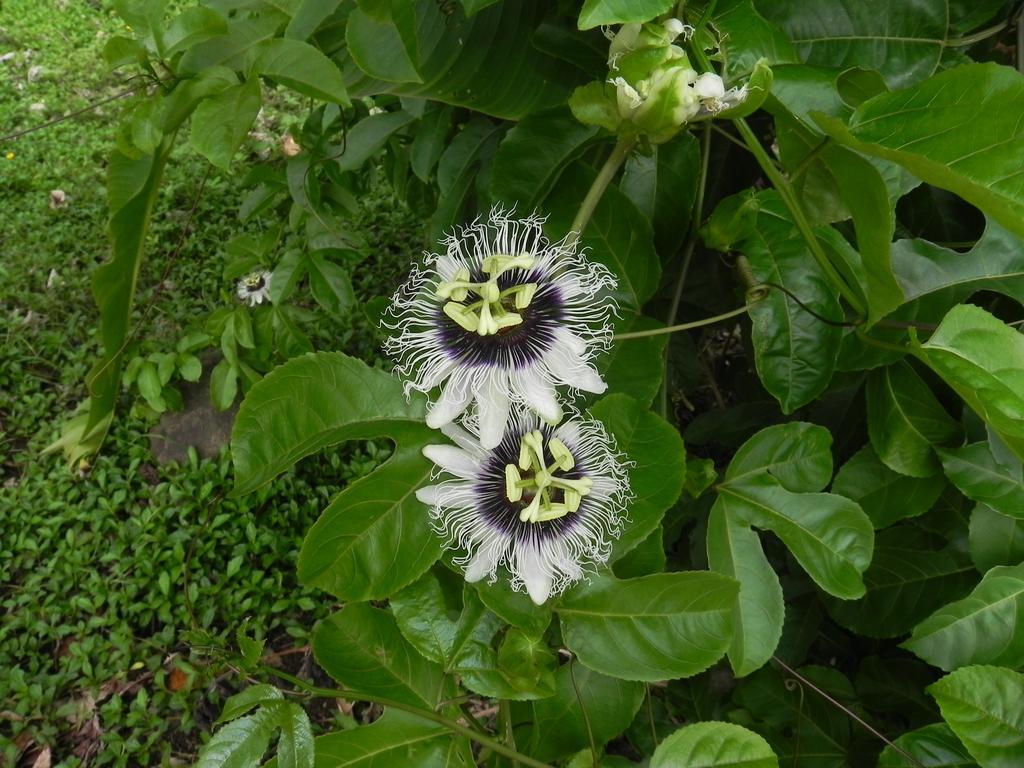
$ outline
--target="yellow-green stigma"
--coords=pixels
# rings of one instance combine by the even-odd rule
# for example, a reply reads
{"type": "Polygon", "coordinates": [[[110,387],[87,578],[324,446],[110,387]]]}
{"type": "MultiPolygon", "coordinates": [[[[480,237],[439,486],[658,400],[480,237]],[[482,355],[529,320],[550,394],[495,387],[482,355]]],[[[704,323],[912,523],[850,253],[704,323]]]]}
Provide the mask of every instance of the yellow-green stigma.
{"type": "Polygon", "coordinates": [[[525,493],[533,494],[530,500],[519,516],[522,522],[538,523],[557,519],[578,510],[583,497],[590,493],[594,481],[586,477],[571,479],[554,476],[555,471],[567,472],[575,466],[575,459],[565,444],[555,437],[547,441],[547,450],[555,460],[549,467],[545,463],[543,434],[538,430],[534,430],[521,437],[518,464],[507,464],[505,468],[506,497],[512,502],[522,501],[525,493]],[[561,491],[562,501],[553,501],[554,490],[561,491]]]}
{"type": "Polygon", "coordinates": [[[507,271],[517,268],[527,270],[533,267],[535,259],[526,253],[515,256],[499,254],[487,257],[482,264],[482,271],[489,276],[487,281],[476,283],[470,281],[470,271],[466,268],[459,269],[450,281],[440,281],[435,290],[436,297],[448,299],[443,308],[444,313],[465,330],[484,336],[496,334],[502,330],[522,323],[522,316],[508,307],[509,302],[519,311],[528,307],[538,288],[536,282],[515,286],[502,290],[498,287],[498,278],[507,271]],[[471,292],[480,298],[476,301],[464,305],[471,292]]]}

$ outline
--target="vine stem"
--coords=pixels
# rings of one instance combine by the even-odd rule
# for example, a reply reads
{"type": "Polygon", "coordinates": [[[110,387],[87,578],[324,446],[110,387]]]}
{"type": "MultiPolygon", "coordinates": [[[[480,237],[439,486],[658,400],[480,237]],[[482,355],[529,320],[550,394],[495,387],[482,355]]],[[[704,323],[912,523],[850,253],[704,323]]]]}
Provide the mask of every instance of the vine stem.
{"type": "Polygon", "coordinates": [[[514,750],[492,737],[435,712],[388,698],[353,690],[324,688],[311,685],[291,674],[264,664],[261,668],[269,674],[289,682],[309,695],[327,698],[346,698],[374,702],[382,706],[395,708],[434,722],[520,764],[532,768],[552,768],[549,764],[541,762],[514,750]]]}
{"type": "Polygon", "coordinates": [[[637,140],[635,137],[621,137],[616,144],[611,153],[598,173],[582,202],[570,227],[570,235],[573,244],[578,241],[594,212],[602,196],[609,184],[616,174],[635,145],[637,140]]]}
{"type": "Polygon", "coordinates": [[[740,307],[718,315],[691,322],[660,328],[617,334],[612,338],[616,341],[648,337],[688,330],[714,324],[746,313],[748,309],[762,299],[758,299],[740,307]]]}

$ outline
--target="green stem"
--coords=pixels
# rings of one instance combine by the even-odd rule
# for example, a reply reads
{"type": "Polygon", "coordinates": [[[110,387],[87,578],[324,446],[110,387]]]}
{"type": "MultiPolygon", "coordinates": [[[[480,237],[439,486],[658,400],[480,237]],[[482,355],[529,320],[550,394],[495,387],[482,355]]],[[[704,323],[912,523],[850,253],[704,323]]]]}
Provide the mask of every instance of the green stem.
{"type": "Polygon", "coordinates": [[[946,46],[952,48],[964,47],[972,45],[999,34],[1013,24],[1013,20],[1004,20],[1004,21],[972,34],[959,38],[948,39],[945,43],[946,46]]]}
{"type": "Polygon", "coordinates": [[[267,665],[260,667],[269,674],[289,682],[309,695],[327,698],[347,698],[373,702],[386,707],[402,710],[427,720],[437,723],[454,732],[464,736],[497,753],[530,768],[552,768],[549,764],[538,761],[509,748],[496,739],[435,712],[391,699],[358,691],[324,688],[311,685],[297,677],[267,665]]]}
{"type": "Polygon", "coordinates": [[[636,137],[620,137],[613,150],[598,173],[580,206],[576,215],[570,227],[570,231],[573,242],[578,241],[594,212],[604,192],[636,143],[636,137]]]}
{"type": "Polygon", "coordinates": [[[617,334],[612,338],[617,341],[648,337],[688,330],[710,325],[744,314],[758,302],[754,301],[743,306],[722,314],[696,321],[647,330],[617,334]]]}
{"type": "MultiPolygon", "coordinates": [[[[499,701],[499,716],[506,746],[511,752],[516,753],[516,748],[512,722],[511,708],[508,700],[503,699],[499,701]]],[[[518,768],[519,762],[515,757],[511,758],[513,768],[518,768]]]]}
{"type": "MultiPolygon", "coordinates": [[[[701,163],[696,191],[687,238],[684,248],[682,262],[667,317],[667,325],[672,326],[676,319],[681,301],[686,280],[696,246],[697,234],[702,220],[709,165],[711,137],[711,122],[706,122],[704,129],[701,150],[701,163]]],[[[663,355],[663,379],[659,394],[659,410],[663,418],[667,415],[668,405],[668,388],[667,383],[668,361],[668,350],[667,345],[663,355]]]]}

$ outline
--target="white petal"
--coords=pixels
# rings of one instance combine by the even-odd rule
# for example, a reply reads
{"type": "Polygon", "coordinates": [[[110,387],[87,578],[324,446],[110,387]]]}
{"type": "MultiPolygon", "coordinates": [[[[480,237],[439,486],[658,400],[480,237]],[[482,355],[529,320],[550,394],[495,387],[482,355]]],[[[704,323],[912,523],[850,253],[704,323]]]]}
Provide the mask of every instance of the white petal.
{"type": "Polygon", "coordinates": [[[480,464],[469,454],[460,448],[447,445],[427,445],[422,450],[423,455],[443,469],[459,477],[466,479],[473,479],[478,473],[480,464]]]}
{"type": "Polygon", "coordinates": [[[693,84],[693,88],[699,97],[704,99],[717,98],[721,98],[725,93],[724,83],[721,77],[714,73],[708,72],[700,75],[693,84]]]}
{"type": "Polygon", "coordinates": [[[425,486],[416,490],[415,493],[417,499],[428,506],[436,506],[442,490],[438,484],[433,486],[425,486]]]}
{"type": "Polygon", "coordinates": [[[557,332],[557,337],[556,344],[564,345],[576,356],[582,358],[586,352],[587,348],[586,343],[575,334],[561,327],[557,332]]]}
{"type": "Polygon", "coordinates": [[[479,419],[480,443],[483,448],[489,450],[498,446],[503,437],[511,406],[509,398],[506,392],[505,373],[493,373],[477,396],[479,408],[479,419]]]}
{"type": "Polygon", "coordinates": [[[487,576],[496,569],[499,552],[497,548],[490,546],[486,546],[480,548],[474,555],[465,568],[465,580],[470,583],[478,581],[487,576]]]}
{"type": "Polygon", "coordinates": [[[519,374],[519,384],[521,391],[529,406],[548,422],[555,423],[561,420],[562,412],[552,385],[533,372],[527,371],[519,374]]]}
{"type": "Polygon", "coordinates": [[[442,383],[456,366],[455,362],[448,362],[441,365],[433,366],[432,370],[425,371],[423,377],[421,384],[423,391],[428,391],[442,383]]]}
{"type": "Polygon", "coordinates": [[[537,605],[543,605],[549,597],[552,586],[552,577],[544,567],[538,550],[531,546],[527,545],[517,551],[517,562],[518,576],[523,580],[528,594],[533,602],[537,605]]]}
{"type": "Polygon", "coordinates": [[[459,447],[461,448],[479,461],[485,456],[485,452],[479,443],[470,433],[453,421],[440,427],[440,431],[459,447]]]}
{"type": "Polygon", "coordinates": [[[607,386],[594,367],[584,362],[565,345],[557,342],[545,357],[545,362],[550,370],[563,382],[584,391],[601,394],[606,390],[607,386]]]}
{"type": "Polygon", "coordinates": [[[464,411],[471,399],[472,393],[467,381],[460,377],[452,377],[446,384],[439,399],[432,405],[426,417],[426,423],[430,428],[437,429],[452,421],[464,411]]]}

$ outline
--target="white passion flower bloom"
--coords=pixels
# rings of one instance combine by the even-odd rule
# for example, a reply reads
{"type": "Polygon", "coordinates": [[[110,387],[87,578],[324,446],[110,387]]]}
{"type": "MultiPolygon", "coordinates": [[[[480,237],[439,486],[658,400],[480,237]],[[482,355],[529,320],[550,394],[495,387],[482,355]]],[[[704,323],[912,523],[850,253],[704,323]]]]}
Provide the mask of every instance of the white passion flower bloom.
{"type": "Polygon", "coordinates": [[[272,275],[269,271],[263,270],[251,273],[239,280],[236,291],[239,299],[251,307],[270,301],[270,286],[272,275]]]}
{"type": "Polygon", "coordinates": [[[610,293],[617,283],[608,269],[577,252],[572,235],[557,243],[550,243],[542,233],[543,219],[534,216],[518,221],[496,207],[485,221],[477,221],[444,239],[442,254],[427,254],[396,293],[384,326],[394,332],[383,347],[396,361],[396,373],[405,379],[406,394],[413,389],[426,393],[441,385],[442,391],[427,413],[426,424],[438,429],[456,419],[474,404],[483,449],[495,448],[502,439],[513,404],[526,406],[552,425],[562,418],[562,404],[556,388],[564,385],[573,396],[581,390],[600,394],[607,388],[591,360],[610,345],[615,302],[610,293]]]}
{"type": "Polygon", "coordinates": [[[631,499],[626,465],[615,449],[614,442],[600,422],[575,416],[555,427],[541,421],[534,415],[524,411],[513,418],[498,445],[486,450],[477,439],[477,423],[471,419],[467,424],[469,432],[451,423],[442,430],[456,445],[431,445],[423,449],[424,455],[438,465],[436,476],[449,475],[442,482],[417,490],[417,499],[429,505],[435,530],[465,554],[454,561],[464,569],[466,581],[496,580],[499,564],[510,571],[512,589],[526,592],[538,606],[577,581],[609,557],[613,539],[620,534],[626,503],[631,499]]]}

